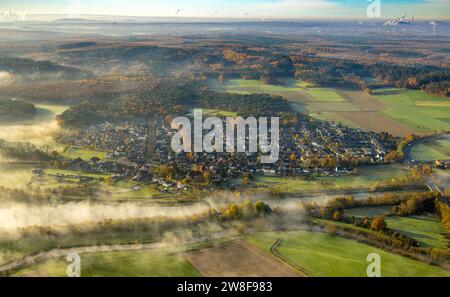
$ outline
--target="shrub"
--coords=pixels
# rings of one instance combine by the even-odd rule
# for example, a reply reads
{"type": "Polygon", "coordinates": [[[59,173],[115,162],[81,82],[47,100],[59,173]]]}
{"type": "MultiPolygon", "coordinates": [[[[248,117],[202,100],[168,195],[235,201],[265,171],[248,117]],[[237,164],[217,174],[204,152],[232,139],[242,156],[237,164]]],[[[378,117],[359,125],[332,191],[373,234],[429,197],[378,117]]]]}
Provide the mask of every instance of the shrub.
{"type": "Polygon", "coordinates": [[[340,211],[338,210],[334,212],[333,215],[333,220],[337,221],[341,221],[343,217],[343,213],[340,211]]]}
{"type": "Polygon", "coordinates": [[[372,221],[371,226],[371,228],[375,231],[382,231],[386,229],[387,227],[387,225],[384,219],[382,218],[376,218],[372,221]]]}

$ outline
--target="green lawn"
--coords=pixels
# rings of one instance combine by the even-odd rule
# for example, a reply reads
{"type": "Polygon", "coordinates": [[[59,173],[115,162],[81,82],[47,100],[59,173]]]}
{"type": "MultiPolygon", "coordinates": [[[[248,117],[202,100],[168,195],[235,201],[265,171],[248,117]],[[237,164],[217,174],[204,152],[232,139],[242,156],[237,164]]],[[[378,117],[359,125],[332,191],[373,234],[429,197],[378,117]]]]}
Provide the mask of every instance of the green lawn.
{"type": "Polygon", "coordinates": [[[442,224],[437,218],[430,216],[420,215],[422,216],[398,217],[390,217],[386,218],[386,222],[389,228],[396,230],[410,237],[415,239],[419,242],[427,246],[442,248],[447,248],[449,243],[443,234],[447,233],[446,232],[442,224]]]}
{"type": "MultiPolygon", "coordinates": [[[[291,262],[301,267],[312,276],[321,277],[363,277],[367,276],[366,271],[369,262],[366,261],[368,255],[375,252],[381,256],[381,270],[382,276],[389,277],[397,277],[442,276],[450,277],[450,273],[436,267],[390,253],[352,240],[320,233],[296,231],[294,232],[285,232],[281,233],[282,243],[278,250],[282,256],[291,262]]],[[[250,236],[247,240],[251,243],[264,250],[269,252],[270,248],[277,238],[279,234],[271,233],[266,233],[253,236],[250,236]]]]}
{"type": "MultiPolygon", "coordinates": [[[[200,276],[199,272],[186,260],[182,256],[175,254],[168,254],[160,250],[147,250],[143,251],[110,252],[86,254],[81,254],[81,277],[131,277],[135,276],[144,277],[191,277],[200,276]]],[[[55,259],[17,272],[14,276],[52,276],[61,277],[66,276],[66,272],[67,264],[65,259],[55,259]]]]}

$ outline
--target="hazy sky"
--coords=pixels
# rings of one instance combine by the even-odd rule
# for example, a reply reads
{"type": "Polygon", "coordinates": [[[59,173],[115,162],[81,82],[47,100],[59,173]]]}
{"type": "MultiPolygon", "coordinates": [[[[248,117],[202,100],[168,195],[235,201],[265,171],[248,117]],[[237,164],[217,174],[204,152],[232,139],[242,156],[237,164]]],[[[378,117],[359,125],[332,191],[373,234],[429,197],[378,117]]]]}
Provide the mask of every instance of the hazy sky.
{"type": "MultiPolygon", "coordinates": [[[[124,0],[120,1],[108,0],[0,0],[0,11],[6,11],[11,9],[18,12],[45,14],[64,14],[74,16],[82,14],[142,16],[174,16],[178,14],[185,17],[221,17],[290,18],[321,17],[328,18],[332,17],[341,18],[367,18],[366,7],[370,4],[369,0],[183,0],[124,0]],[[182,10],[177,13],[178,8],[182,10]]],[[[450,18],[450,0],[371,0],[381,2],[381,17],[387,18],[398,17],[404,14],[418,18],[450,18]]]]}

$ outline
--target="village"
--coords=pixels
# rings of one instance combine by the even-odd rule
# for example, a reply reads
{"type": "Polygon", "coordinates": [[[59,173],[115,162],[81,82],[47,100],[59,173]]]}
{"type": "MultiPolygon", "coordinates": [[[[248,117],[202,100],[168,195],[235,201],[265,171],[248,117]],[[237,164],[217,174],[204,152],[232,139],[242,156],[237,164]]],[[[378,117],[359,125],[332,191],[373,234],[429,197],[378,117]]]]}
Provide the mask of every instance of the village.
{"type": "MultiPolygon", "coordinates": [[[[163,118],[155,117],[148,121],[139,120],[116,122],[105,122],[80,129],[70,145],[79,148],[86,148],[105,152],[105,158],[92,157],[89,161],[77,158],[66,161],[68,170],[91,173],[111,174],[113,183],[120,180],[130,180],[135,182],[156,184],[162,191],[175,190],[186,190],[187,186],[179,181],[188,180],[200,183],[204,181],[204,173],[208,171],[209,179],[208,183],[228,187],[233,186],[232,181],[237,178],[250,175],[283,176],[296,176],[307,178],[322,176],[335,176],[351,174],[353,169],[361,165],[383,164],[385,155],[397,146],[395,139],[385,139],[379,134],[345,127],[337,123],[325,122],[311,122],[306,119],[290,127],[281,126],[279,143],[280,157],[275,164],[262,164],[258,153],[228,153],[224,152],[202,153],[173,153],[170,143],[175,132],[163,118]]],[[[57,179],[61,182],[74,177],[59,175],[57,179]]]]}

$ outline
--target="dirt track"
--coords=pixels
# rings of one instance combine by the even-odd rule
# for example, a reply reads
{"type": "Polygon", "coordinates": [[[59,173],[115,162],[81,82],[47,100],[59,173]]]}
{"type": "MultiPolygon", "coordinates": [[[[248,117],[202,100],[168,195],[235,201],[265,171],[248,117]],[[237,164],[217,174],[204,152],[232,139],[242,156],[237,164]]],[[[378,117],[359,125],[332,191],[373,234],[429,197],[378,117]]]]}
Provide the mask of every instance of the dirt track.
{"type": "Polygon", "coordinates": [[[187,253],[186,258],[203,276],[210,277],[238,277],[242,276],[249,277],[298,277],[302,276],[301,272],[292,267],[273,256],[255,247],[243,240],[237,240],[222,246],[187,253]]]}

